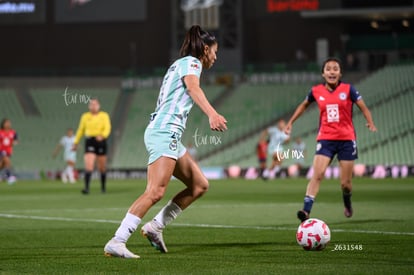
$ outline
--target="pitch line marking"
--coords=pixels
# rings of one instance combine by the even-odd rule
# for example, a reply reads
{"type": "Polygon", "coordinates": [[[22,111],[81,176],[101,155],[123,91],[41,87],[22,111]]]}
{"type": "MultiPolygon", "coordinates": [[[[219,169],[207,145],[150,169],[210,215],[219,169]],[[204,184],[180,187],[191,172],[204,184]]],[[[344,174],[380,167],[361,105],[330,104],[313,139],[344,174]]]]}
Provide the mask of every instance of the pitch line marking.
{"type": "MultiPolygon", "coordinates": [[[[116,224],[120,224],[120,220],[94,219],[71,218],[59,217],[35,216],[10,214],[0,213],[0,218],[21,219],[41,220],[54,221],[81,222],[105,223],[116,224]]],[[[198,224],[180,223],[176,223],[171,226],[180,227],[186,227],[207,228],[230,229],[245,229],[262,230],[285,231],[295,231],[297,228],[283,227],[261,226],[226,225],[208,224],[198,224]]],[[[414,232],[401,232],[387,231],[365,230],[341,229],[332,229],[331,232],[345,232],[358,233],[369,234],[392,235],[399,235],[414,236],[414,232]]]]}

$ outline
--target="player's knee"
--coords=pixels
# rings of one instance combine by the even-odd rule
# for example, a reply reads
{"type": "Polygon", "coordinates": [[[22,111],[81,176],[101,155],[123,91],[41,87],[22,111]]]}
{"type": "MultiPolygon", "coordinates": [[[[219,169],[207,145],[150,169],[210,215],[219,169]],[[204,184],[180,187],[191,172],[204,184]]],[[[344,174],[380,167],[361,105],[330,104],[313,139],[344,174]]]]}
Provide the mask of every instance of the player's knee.
{"type": "Polygon", "coordinates": [[[5,157],[4,160],[4,166],[8,168],[10,166],[11,162],[9,158],[7,157],[5,157]]]}
{"type": "Polygon", "coordinates": [[[207,179],[206,178],[202,178],[194,189],[194,195],[195,197],[199,197],[206,193],[208,191],[209,187],[209,183],[207,179]]]}
{"type": "Polygon", "coordinates": [[[341,189],[346,192],[351,192],[352,186],[352,184],[351,179],[343,179],[345,180],[341,180],[341,189]]]}
{"type": "Polygon", "coordinates": [[[320,183],[324,177],[324,173],[315,173],[313,177],[313,180],[316,182],[320,183]]]}
{"type": "Polygon", "coordinates": [[[153,191],[149,193],[149,197],[152,203],[152,204],[156,204],[158,202],[164,197],[164,193],[165,193],[164,189],[159,189],[157,190],[153,190],[153,191]]]}

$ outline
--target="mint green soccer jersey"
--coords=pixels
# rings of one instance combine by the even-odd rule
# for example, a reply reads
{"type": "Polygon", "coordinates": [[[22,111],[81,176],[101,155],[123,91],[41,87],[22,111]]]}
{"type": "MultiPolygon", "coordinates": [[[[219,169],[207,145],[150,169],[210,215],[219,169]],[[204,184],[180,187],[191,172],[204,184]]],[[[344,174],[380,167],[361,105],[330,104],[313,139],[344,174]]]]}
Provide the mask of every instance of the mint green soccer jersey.
{"type": "Polygon", "coordinates": [[[151,115],[150,122],[147,128],[160,129],[183,132],[185,128],[188,115],[194,103],[188,92],[183,80],[184,77],[188,75],[196,75],[199,79],[202,71],[202,64],[198,59],[191,56],[187,56],[176,60],[170,67],[164,77],[157,102],[156,109],[151,115]]]}

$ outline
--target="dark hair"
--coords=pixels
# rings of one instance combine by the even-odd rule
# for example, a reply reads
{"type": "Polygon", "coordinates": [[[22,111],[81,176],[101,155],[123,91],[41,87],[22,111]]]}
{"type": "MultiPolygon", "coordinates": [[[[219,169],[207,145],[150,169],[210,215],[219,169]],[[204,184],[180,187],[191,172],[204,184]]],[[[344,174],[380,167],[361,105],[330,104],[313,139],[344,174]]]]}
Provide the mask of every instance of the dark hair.
{"type": "Polygon", "coordinates": [[[4,129],[5,125],[6,122],[11,120],[7,118],[3,118],[0,124],[0,128],[3,129],[4,129]]]}
{"type": "Polygon", "coordinates": [[[330,57],[328,58],[324,61],[321,69],[322,73],[324,72],[325,65],[329,62],[333,61],[337,63],[338,63],[340,70],[341,73],[343,73],[343,68],[341,60],[337,58],[333,57],[330,57]]]}
{"type": "Polygon", "coordinates": [[[190,55],[194,57],[199,58],[204,55],[204,48],[207,44],[209,47],[217,43],[215,36],[206,31],[202,30],[200,26],[194,24],[187,32],[184,40],[180,50],[180,57],[184,57],[190,55]]]}

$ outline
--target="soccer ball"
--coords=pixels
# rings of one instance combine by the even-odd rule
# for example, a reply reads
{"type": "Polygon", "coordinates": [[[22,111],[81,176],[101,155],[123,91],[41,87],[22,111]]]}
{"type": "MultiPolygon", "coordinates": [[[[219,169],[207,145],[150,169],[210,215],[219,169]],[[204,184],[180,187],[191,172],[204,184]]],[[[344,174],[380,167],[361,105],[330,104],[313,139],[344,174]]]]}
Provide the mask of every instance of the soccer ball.
{"type": "Polygon", "coordinates": [[[329,242],[331,237],[330,230],[326,223],[320,219],[311,218],[306,220],[300,224],[297,230],[296,237],[297,243],[301,246],[306,250],[322,250],[326,247],[329,242]]]}

